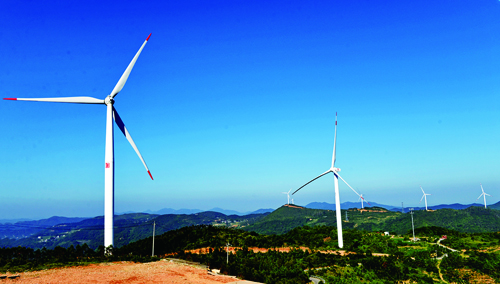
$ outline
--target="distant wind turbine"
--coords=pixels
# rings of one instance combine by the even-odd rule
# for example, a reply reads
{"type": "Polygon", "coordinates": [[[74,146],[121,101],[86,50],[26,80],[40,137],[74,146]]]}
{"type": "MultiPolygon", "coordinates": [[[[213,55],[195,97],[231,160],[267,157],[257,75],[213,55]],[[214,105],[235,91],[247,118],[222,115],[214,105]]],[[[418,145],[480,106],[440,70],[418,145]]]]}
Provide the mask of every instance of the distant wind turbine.
{"type": "Polygon", "coordinates": [[[363,194],[360,194],[359,197],[358,201],[361,201],[361,206],[363,210],[364,206],[364,202],[367,202],[370,206],[371,204],[367,201],[365,201],[367,200],[363,198],[363,194]]]}
{"type": "Polygon", "coordinates": [[[342,222],[341,217],[340,199],[339,194],[338,177],[350,188],[359,196],[360,196],[342,177],[337,173],[342,170],[339,168],[335,168],[336,152],[336,143],[337,121],[337,113],[336,115],[335,122],[335,126],[334,143],[332,161],[330,169],[318,176],[308,182],[296,190],[292,195],[296,193],[301,189],[310,183],[319,178],[329,173],[333,173],[334,177],[335,194],[336,210],[337,227],[338,233],[338,240],[339,248],[343,248],[342,222]]]}
{"type": "Polygon", "coordinates": [[[480,184],[482,192],[482,194],[476,199],[478,200],[482,195],[484,199],[484,203],[485,209],[487,208],[485,196],[487,196],[485,195],[492,196],[484,192],[481,182],[480,184]]]}
{"type": "Polygon", "coordinates": [[[425,199],[425,203],[426,211],[428,211],[427,206],[427,201],[426,196],[428,195],[432,195],[430,194],[426,194],[421,186],[420,187],[423,193],[423,195],[420,201],[421,203],[422,199],[425,199]]]}
{"type": "Polygon", "coordinates": [[[287,200],[288,198],[287,203],[288,204],[290,204],[290,194],[289,194],[292,189],[291,189],[287,192],[282,192],[282,194],[286,194],[287,196],[287,200]]]}
{"type": "Polygon", "coordinates": [[[113,105],[115,96],[122,90],[139,56],[151,35],[151,33],[144,42],[122,75],[112,91],[104,100],[90,97],[70,97],[48,98],[3,98],[6,100],[28,101],[51,102],[73,103],[86,104],[101,104],[106,105],[107,109],[106,122],[105,159],[105,208],[104,216],[105,220],[104,225],[104,246],[107,247],[114,244],[113,224],[114,222],[114,147],[113,118],[117,125],[129,142],[139,157],[152,180],[153,178],[146,164],[132,138],[124,124],[113,105]]]}

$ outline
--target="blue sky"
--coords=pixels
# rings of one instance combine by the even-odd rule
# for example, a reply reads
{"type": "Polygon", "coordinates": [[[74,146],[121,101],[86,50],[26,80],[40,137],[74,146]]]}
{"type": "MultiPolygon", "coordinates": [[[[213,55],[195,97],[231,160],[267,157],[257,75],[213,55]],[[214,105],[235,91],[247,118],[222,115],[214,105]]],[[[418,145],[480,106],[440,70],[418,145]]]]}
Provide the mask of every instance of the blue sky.
{"type": "MultiPolygon", "coordinates": [[[[500,1],[313,1],[163,1],[138,3],[134,1],[46,1],[6,1],[0,3],[1,39],[0,97],[31,97],[90,96],[102,99],[107,96],[146,37],[152,33],[124,88],[116,98],[115,105],[146,161],[155,180],[151,181],[128,141],[115,129],[115,206],[116,212],[189,208],[207,209],[218,207],[244,212],[264,208],[277,208],[287,201],[281,192],[297,188],[329,168],[332,154],[335,112],[338,112],[337,163],[343,177],[369,201],[398,206],[417,206],[421,196],[420,185],[429,193],[428,205],[448,203],[473,203],[480,194],[480,182],[489,195],[488,204],[500,201],[499,159],[500,29],[500,1]]],[[[0,218],[43,218],[53,216],[96,216],[104,213],[104,173],[105,107],[97,105],[15,102],[1,100],[0,105],[0,181],[0,218]]],[[[333,175],[329,175],[316,181],[293,196],[296,204],[305,205],[314,201],[334,203],[333,175]]],[[[341,202],[357,201],[357,196],[341,183],[341,202]]]]}

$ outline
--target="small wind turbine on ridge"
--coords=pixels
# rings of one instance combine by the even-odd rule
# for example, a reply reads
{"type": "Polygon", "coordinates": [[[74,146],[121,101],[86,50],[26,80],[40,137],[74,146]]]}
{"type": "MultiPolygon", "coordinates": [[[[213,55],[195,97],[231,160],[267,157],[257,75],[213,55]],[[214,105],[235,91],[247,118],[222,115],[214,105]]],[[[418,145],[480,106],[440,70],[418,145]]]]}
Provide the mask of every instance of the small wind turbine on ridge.
{"type": "Polygon", "coordinates": [[[422,199],[425,199],[425,203],[426,211],[428,211],[427,206],[427,201],[426,196],[428,195],[432,195],[430,194],[426,194],[421,186],[420,187],[423,193],[423,195],[421,199],[419,203],[423,200],[422,199]]]}
{"type": "Polygon", "coordinates": [[[50,102],[86,104],[102,104],[107,107],[106,120],[105,160],[105,201],[104,220],[104,246],[108,247],[114,243],[114,235],[113,231],[114,217],[114,144],[113,121],[114,120],[139,157],[151,178],[153,178],[146,164],[125,125],[113,105],[115,96],[122,90],[139,56],[151,35],[149,35],[133,58],[110,94],[103,100],[91,97],[70,97],[48,98],[4,98],[4,100],[25,101],[50,102]]]}
{"type": "Polygon", "coordinates": [[[303,185],[294,192],[293,191],[292,195],[296,193],[301,189],[310,183],[319,178],[329,173],[333,173],[334,177],[335,195],[336,211],[336,215],[338,236],[338,240],[339,248],[343,248],[342,222],[341,218],[341,214],[340,201],[338,180],[339,178],[352,190],[359,196],[360,196],[339,174],[341,169],[335,167],[336,155],[336,144],[337,122],[337,114],[336,112],[335,122],[335,126],[334,141],[332,161],[330,169],[318,176],[303,185]]]}
{"type": "Polygon", "coordinates": [[[364,204],[363,203],[365,202],[369,204],[371,207],[371,204],[363,198],[363,194],[360,194],[359,197],[358,201],[361,201],[361,206],[362,210],[364,208],[364,204]]]}
{"type": "Polygon", "coordinates": [[[287,204],[290,204],[290,194],[289,194],[292,189],[291,189],[287,192],[282,192],[282,194],[286,194],[288,199],[287,204]]]}
{"type": "Polygon", "coordinates": [[[484,203],[485,209],[487,208],[486,201],[486,197],[485,197],[486,195],[490,196],[492,196],[484,192],[481,182],[480,184],[482,192],[482,194],[476,199],[478,200],[482,195],[484,198],[484,203]]]}

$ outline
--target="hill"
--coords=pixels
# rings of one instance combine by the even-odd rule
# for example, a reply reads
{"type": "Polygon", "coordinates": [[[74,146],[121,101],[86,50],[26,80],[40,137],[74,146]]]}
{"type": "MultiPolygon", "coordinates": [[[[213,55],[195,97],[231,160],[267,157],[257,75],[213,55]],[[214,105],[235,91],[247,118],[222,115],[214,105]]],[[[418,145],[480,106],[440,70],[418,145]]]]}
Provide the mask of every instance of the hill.
{"type": "MultiPolygon", "coordinates": [[[[188,226],[199,225],[212,225],[227,227],[235,227],[246,226],[268,214],[252,214],[243,216],[233,215],[226,215],[221,213],[208,211],[188,215],[182,214],[177,214],[155,215],[143,213],[134,213],[115,216],[114,228],[115,240],[115,247],[120,247],[135,241],[146,238],[152,235],[154,221],[156,224],[156,234],[162,234],[168,231],[177,229],[188,226]]],[[[37,227],[39,229],[28,237],[17,239],[4,239],[0,240],[0,247],[14,247],[19,246],[28,247],[36,249],[45,247],[49,249],[53,249],[57,246],[66,247],[87,244],[90,248],[94,249],[103,244],[104,236],[103,228],[104,224],[104,216],[100,216],[73,223],[59,223],[53,226],[37,227]]]]}
{"type": "MultiPolygon", "coordinates": [[[[473,233],[496,232],[500,231],[500,211],[492,209],[485,209],[481,207],[473,206],[463,210],[447,209],[441,209],[433,211],[414,211],[414,217],[413,215],[415,229],[416,228],[435,226],[454,230],[465,233],[473,233]]],[[[411,231],[411,218],[410,213],[405,213],[395,219],[386,221],[382,228],[386,231],[396,232],[402,234],[411,231]]]]}
{"type": "MultiPolygon", "coordinates": [[[[467,233],[494,232],[500,231],[500,211],[492,209],[487,209],[473,206],[463,210],[445,209],[441,209],[434,211],[414,211],[414,224],[415,228],[435,226],[467,233]]],[[[316,209],[310,209],[303,207],[285,205],[247,227],[242,229],[249,231],[254,231],[261,234],[283,234],[288,232],[297,227],[306,225],[311,226],[325,225],[328,226],[336,226],[336,216],[335,211],[316,209]]],[[[348,229],[355,229],[367,231],[388,231],[400,234],[405,234],[412,230],[410,213],[405,213],[390,211],[384,208],[378,207],[366,207],[363,209],[352,208],[348,210],[342,210],[343,228],[348,229]]]]}
{"type": "Polygon", "coordinates": [[[0,224],[0,239],[8,238],[13,239],[20,239],[25,238],[42,231],[48,228],[59,224],[68,223],[76,223],[89,218],[73,218],[54,216],[50,218],[38,220],[20,221],[13,224],[9,223],[0,224]]]}
{"type": "MultiPolygon", "coordinates": [[[[308,204],[305,207],[312,209],[337,210],[336,209],[336,205],[334,204],[329,203],[325,202],[313,202],[308,204]]],[[[388,205],[381,204],[374,202],[370,202],[369,206],[366,202],[365,203],[364,207],[368,206],[374,207],[379,207],[384,208],[390,210],[400,211],[401,209],[400,207],[396,207],[388,205]]],[[[361,203],[359,202],[343,202],[345,203],[341,203],[341,209],[345,209],[346,210],[352,208],[361,208],[361,203]]]]}
{"type": "Polygon", "coordinates": [[[249,226],[242,228],[246,231],[253,231],[262,234],[283,234],[288,232],[297,227],[306,226],[304,225],[313,226],[321,225],[332,226],[336,224],[335,211],[316,209],[311,209],[294,205],[283,205],[283,206],[249,226]]]}
{"type": "Polygon", "coordinates": [[[488,208],[493,209],[500,210],[500,201],[496,203],[488,206],[488,208]]]}

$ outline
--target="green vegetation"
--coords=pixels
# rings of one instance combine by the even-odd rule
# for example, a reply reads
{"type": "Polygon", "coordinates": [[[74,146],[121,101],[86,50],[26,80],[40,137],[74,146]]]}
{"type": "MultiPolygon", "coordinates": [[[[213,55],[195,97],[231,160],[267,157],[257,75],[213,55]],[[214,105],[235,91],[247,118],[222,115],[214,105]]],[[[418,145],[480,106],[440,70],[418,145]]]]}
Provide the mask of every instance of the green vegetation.
{"type": "Polygon", "coordinates": [[[35,241],[52,245],[51,249],[18,247],[0,249],[0,271],[21,271],[116,260],[149,261],[159,259],[150,257],[152,240],[151,233],[151,222],[156,221],[158,234],[155,238],[155,254],[161,257],[175,257],[203,263],[224,273],[250,280],[268,283],[308,283],[310,276],[315,275],[329,283],[443,283],[447,282],[466,283],[478,280],[491,282],[500,281],[500,272],[495,268],[500,267],[500,231],[498,210],[473,207],[463,210],[416,211],[414,217],[417,242],[409,241],[412,237],[410,215],[388,211],[382,208],[348,209],[349,221],[343,220],[344,249],[338,250],[335,211],[289,207],[285,206],[268,215],[240,216],[227,216],[213,211],[189,215],[165,215],[131,214],[123,215],[114,223],[119,224],[117,247],[111,250],[113,255],[107,255],[103,246],[92,248],[91,243],[102,243],[102,218],[94,218],[71,224],[60,224],[49,229],[61,236],[56,242],[48,233],[35,241]],[[225,247],[228,241],[236,252],[229,254],[229,264],[225,247]],[[446,239],[440,240],[442,245],[459,250],[454,252],[437,244],[438,240],[445,235],[446,239]],[[267,253],[254,251],[253,247],[268,249],[267,253]],[[199,254],[194,250],[205,248],[207,253],[199,254]],[[392,232],[390,237],[385,235],[384,231],[392,232]],[[66,247],[53,246],[60,243],[66,247]],[[74,246],[76,240],[79,244],[74,246]]]}
{"type": "MultiPolygon", "coordinates": [[[[460,232],[469,233],[495,232],[500,231],[500,210],[486,209],[474,206],[463,210],[446,209],[442,209],[434,211],[414,211],[414,228],[434,226],[450,229],[460,232]]],[[[306,225],[311,226],[334,226],[336,223],[336,216],[335,211],[317,209],[297,208],[293,208],[282,206],[270,214],[257,221],[251,225],[244,228],[244,230],[257,232],[261,234],[283,234],[297,227],[306,225]]],[[[386,231],[401,234],[407,234],[412,227],[409,213],[394,212],[378,207],[369,207],[364,210],[356,209],[342,210],[343,227],[347,229],[353,229],[369,231],[386,231]],[[349,221],[344,220],[346,211],[348,216],[349,221]]]]}
{"type": "MultiPolygon", "coordinates": [[[[487,253],[474,249],[472,245],[464,254],[454,253],[437,245],[436,240],[445,233],[448,237],[445,245],[483,243],[479,248],[489,248],[498,244],[498,234],[488,233],[467,234],[439,227],[430,227],[417,229],[416,234],[422,241],[415,243],[409,241],[407,236],[386,236],[380,233],[349,229],[344,231],[345,246],[343,251],[336,250],[336,228],[329,226],[299,227],[280,235],[261,235],[257,233],[217,226],[202,225],[185,227],[162,234],[155,238],[155,253],[161,257],[175,257],[203,263],[212,268],[220,269],[224,273],[238,276],[244,279],[268,283],[309,283],[308,278],[313,275],[318,276],[330,283],[395,283],[399,282],[416,283],[430,283],[441,282],[441,277],[447,281],[461,283],[480,278],[487,278],[493,281],[500,281],[500,274],[496,269],[500,264],[500,255],[497,250],[487,253]],[[229,241],[236,252],[229,254],[229,263],[226,263],[225,245],[229,241]],[[207,254],[196,254],[192,250],[200,248],[210,248],[207,254]],[[252,247],[269,248],[268,253],[254,252],[252,247]],[[289,252],[279,252],[280,248],[289,248],[289,252]],[[300,247],[308,247],[303,251],[300,247]]],[[[149,261],[159,259],[150,257],[152,238],[150,237],[112,250],[113,255],[106,255],[103,246],[94,251],[85,245],[75,247],[35,250],[21,247],[0,249],[0,272],[32,270],[69,265],[83,265],[87,263],[118,260],[149,261]]]]}
{"type": "Polygon", "coordinates": [[[257,221],[251,225],[244,228],[243,229],[247,231],[253,231],[262,234],[283,234],[288,232],[295,228],[307,225],[310,226],[322,226],[320,225],[332,226],[336,224],[335,211],[318,209],[310,209],[298,206],[295,208],[286,206],[282,206],[268,215],[257,221]]]}
{"type": "MultiPolygon", "coordinates": [[[[115,223],[114,221],[115,246],[120,247],[132,242],[140,240],[152,235],[153,222],[156,222],[156,232],[158,235],[166,232],[187,226],[200,225],[221,224],[233,226],[233,224],[246,225],[250,224],[268,214],[254,214],[242,216],[232,215],[228,216],[221,213],[213,212],[201,212],[201,213],[185,215],[168,214],[164,215],[154,215],[142,213],[136,213],[120,215],[115,216],[115,223]]],[[[54,226],[44,227],[47,222],[34,224],[37,230],[35,234],[29,237],[20,239],[0,239],[0,247],[14,247],[21,246],[36,249],[46,248],[53,249],[58,246],[68,248],[72,245],[74,246],[86,244],[93,249],[98,248],[104,242],[104,220],[102,216],[84,220],[79,222],[58,224],[54,226]]]]}

